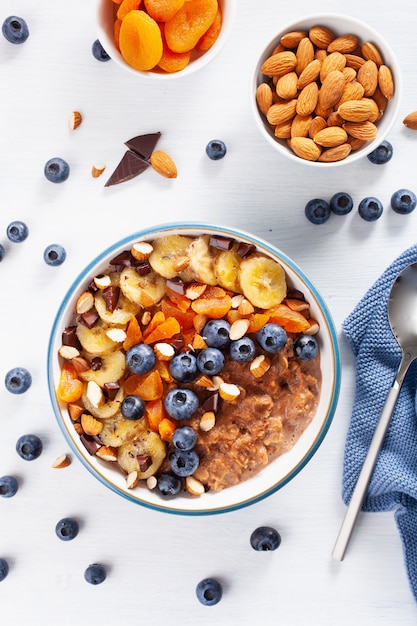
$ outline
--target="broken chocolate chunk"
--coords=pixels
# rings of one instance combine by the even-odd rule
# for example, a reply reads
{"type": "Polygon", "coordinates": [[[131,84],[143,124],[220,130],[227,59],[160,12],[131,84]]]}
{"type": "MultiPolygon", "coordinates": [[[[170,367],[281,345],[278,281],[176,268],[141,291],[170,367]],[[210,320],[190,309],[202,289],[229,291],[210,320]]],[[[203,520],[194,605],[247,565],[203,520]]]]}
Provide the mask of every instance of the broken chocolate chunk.
{"type": "Polygon", "coordinates": [[[186,288],[185,284],[180,277],[176,276],[171,279],[167,279],[166,282],[166,287],[172,291],[178,294],[183,295],[185,294],[186,288]]]}
{"type": "Polygon", "coordinates": [[[246,258],[247,257],[254,252],[256,248],[254,244],[252,244],[244,242],[240,242],[237,250],[237,254],[242,258],[246,258]]]}
{"type": "Polygon", "coordinates": [[[111,285],[102,291],[102,295],[106,305],[106,310],[111,313],[116,309],[118,302],[120,294],[120,287],[116,285],[111,285]]]}
{"type": "Polygon", "coordinates": [[[218,407],[219,399],[219,395],[216,391],[215,393],[213,393],[202,403],[201,407],[205,412],[208,411],[212,411],[216,413],[218,407]]]}
{"type": "Polygon", "coordinates": [[[141,454],[136,455],[136,459],[137,459],[140,472],[145,472],[152,464],[152,460],[151,456],[143,453],[141,454]]]}
{"type": "Polygon", "coordinates": [[[120,384],[117,382],[106,382],[108,383],[104,383],[103,387],[106,395],[109,401],[110,401],[114,400],[120,388],[120,384]]]}
{"type": "Polygon", "coordinates": [[[80,439],[87,451],[90,455],[95,455],[98,449],[101,447],[102,443],[101,443],[94,437],[84,433],[80,435],[80,439]]]}
{"type": "Polygon", "coordinates": [[[66,346],[70,346],[75,348],[80,349],[81,345],[76,334],[76,326],[71,325],[65,328],[62,334],[62,344],[66,346]]]}
{"type": "Polygon", "coordinates": [[[102,360],[100,356],[96,356],[92,358],[90,365],[91,370],[96,371],[100,370],[102,366],[102,360]]]}
{"type": "Polygon", "coordinates": [[[149,167],[149,163],[133,151],[127,150],[111,176],[105,184],[105,187],[112,186],[129,180],[137,176],[143,172],[149,167]]]}
{"type": "Polygon", "coordinates": [[[228,237],[217,235],[215,236],[211,236],[209,240],[209,246],[213,247],[220,250],[229,250],[233,247],[234,241],[234,239],[228,237]]]}
{"type": "Polygon", "coordinates": [[[149,159],[154,150],[156,145],[162,133],[158,132],[156,133],[152,133],[140,135],[128,140],[125,144],[129,149],[136,153],[140,156],[147,160],[149,159]]]}
{"type": "Polygon", "coordinates": [[[97,322],[99,320],[99,316],[96,310],[92,309],[80,315],[80,319],[79,317],[80,322],[88,328],[92,328],[97,322]]]}

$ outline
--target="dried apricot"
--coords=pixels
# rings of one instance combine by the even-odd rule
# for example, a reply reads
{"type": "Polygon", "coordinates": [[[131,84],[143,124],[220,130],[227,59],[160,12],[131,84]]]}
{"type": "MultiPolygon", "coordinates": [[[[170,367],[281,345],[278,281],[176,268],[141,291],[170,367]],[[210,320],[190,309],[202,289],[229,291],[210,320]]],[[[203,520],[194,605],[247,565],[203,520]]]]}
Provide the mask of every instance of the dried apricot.
{"type": "Polygon", "coordinates": [[[145,375],[132,374],[125,380],[124,385],[125,392],[130,395],[139,395],[145,402],[161,398],[163,393],[163,385],[161,377],[158,371],[156,369],[145,375]]]}
{"type": "Polygon", "coordinates": [[[181,9],[184,4],[185,0],[145,0],[144,4],[147,11],[150,16],[158,22],[165,22],[173,17],[178,10],[181,9]]]}
{"type": "Polygon", "coordinates": [[[307,330],[310,326],[310,324],[306,318],[300,313],[291,309],[286,304],[280,304],[266,311],[270,316],[269,322],[280,324],[287,332],[301,333],[307,330]]]}
{"type": "Polygon", "coordinates": [[[158,341],[161,341],[172,338],[175,335],[179,333],[181,329],[178,320],[173,317],[169,317],[164,321],[162,322],[145,338],[144,343],[149,344],[154,343],[158,341]]]}
{"type": "Polygon", "coordinates": [[[172,435],[176,429],[176,425],[173,421],[168,418],[161,419],[158,429],[159,433],[162,440],[167,442],[171,441],[172,435]]]}
{"type": "Polygon", "coordinates": [[[178,12],[169,20],[165,24],[165,34],[168,46],[173,52],[185,52],[193,49],[204,34],[215,20],[218,8],[218,4],[217,0],[188,0],[178,12]]]}
{"type": "Polygon", "coordinates": [[[189,64],[191,57],[191,51],[181,52],[175,52],[170,49],[167,44],[164,36],[163,38],[163,53],[158,65],[159,68],[168,73],[173,73],[178,72],[182,70],[189,64]]]}
{"type": "Polygon", "coordinates": [[[130,347],[141,342],[142,340],[142,332],[138,321],[136,317],[132,317],[128,324],[126,331],[126,338],[123,343],[123,347],[126,352],[130,347]]]}
{"type": "Polygon", "coordinates": [[[180,310],[176,304],[171,302],[168,300],[162,300],[162,311],[166,317],[173,317],[177,319],[180,325],[181,329],[188,329],[193,327],[193,323],[196,313],[190,308],[186,311],[180,310]]]}
{"type": "Polygon", "coordinates": [[[74,402],[79,399],[82,395],[84,388],[82,381],[78,377],[75,369],[70,362],[64,362],[62,366],[60,378],[57,389],[57,395],[59,400],[65,402],[74,402]]]}
{"type": "Polygon", "coordinates": [[[217,39],[220,33],[222,26],[222,16],[221,11],[219,6],[217,11],[216,16],[212,24],[196,44],[195,49],[198,51],[206,51],[210,49],[213,45],[217,39]]]}
{"type": "Polygon", "coordinates": [[[143,332],[143,337],[145,338],[153,332],[156,327],[160,324],[165,321],[166,317],[163,311],[157,311],[153,316],[146,328],[143,332]]]}
{"type": "Polygon", "coordinates": [[[205,314],[210,318],[219,319],[225,316],[231,308],[232,300],[229,295],[226,295],[221,298],[201,297],[192,302],[192,309],[199,314],[205,314]]]}
{"type": "Polygon", "coordinates": [[[131,10],[124,18],[121,23],[119,41],[120,51],[126,63],[135,69],[141,71],[146,71],[152,69],[157,66],[162,56],[163,48],[161,32],[157,22],[146,13],[140,10],[131,10]]]}
{"type": "Polygon", "coordinates": [[[122,0],[118,7],[116,15],[119,20],[123,20],[128,13],[133,10],[138,10],[142,0],[122,0]]]}
{"type": "Polygon", "coordinates": [[[159,399],[154,400],[150,401],[146,404],[145,413],[148,423],[150,429],[155,432],[158,432],[159,425],[163,419],[167,417],[164,407],[162,399],[159,399]]]}

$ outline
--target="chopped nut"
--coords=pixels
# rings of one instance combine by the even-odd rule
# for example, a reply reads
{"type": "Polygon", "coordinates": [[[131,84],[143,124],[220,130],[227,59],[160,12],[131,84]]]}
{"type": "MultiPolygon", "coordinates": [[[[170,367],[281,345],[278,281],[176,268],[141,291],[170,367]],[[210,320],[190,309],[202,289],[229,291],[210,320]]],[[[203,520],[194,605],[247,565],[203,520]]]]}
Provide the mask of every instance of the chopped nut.
{"type": "Polygon", "coordinates": [[[201,334],[201,332],[203,329],[207,321],[208,317],[204,314],[196,314],[193,319],[193,325],[196,332],[201,334]]]}
{"type": "Polygon", "coordinates": [[[320,328],[319,324],[316,320],[312,319],[307,320],[309,321],[310,327],[306,330],[303,332],[308,335],[313,335],[317,334],[320,328]]]}
{"type": "Polygon", "coordinates": [[[141,241],[142,242],[137,242],[132,245],[131,251],[132,255],[136,260],[141,261],[145,260],[150,257],[153,251],[153,247],[150,243],[141,241]]]}
{"type": "Polygon", "coordinates": [[[96,164],[98,165],[93,165],[91,170],[91,174],[93,178],[97,178],[101,176],[105,170],[106,168],[107,167],[103,164],[96,164]]]}
{"type": "Polygon", "coordinates": [[[83,407],[78,405],[74,403],[69,403],[68,406],[68,412],[70,417],[74,422],[78,420],[81,416],[83,412],[83,407]]]}
{"type": "Polygon", "coordinates": [[[136,471],[131,471],[126,478],[126,485],[128,489],[132,489],[136,487],[137,486],[139,481],[138,472],[136,471]]]}
{"type": "Polygon", "coordinates": [[[254,312],[254,308],[251,302],[245,298],[243,298],[238,307],[238,312],[242,315],[248,315],[254,312]]]}
{"type": "Polygon", "coordinates": [[[237,309],[245,298],[244,298],[243,294],[237,294],[232,297],[232,299],[231,308],[236,309],[237,309]]]}
{"type": "Polygon", "coordinates": [[[175,354],[175,348],[170,344],[165,342],[155,343],[154,348],[155,355],[159,360],[166,361],[172,359],[175,354]]]}
{"type": "Polygon", "coordinates": [[[185,255],[180,257],[175,261],[173,269],[177,272],[179,272],[183,271],[189,267],[190,261],[189,257],[185,255]]]}
{"type": "Polygon", "coordinates": [[[52,464],[51,468],[64,468],[70,465],[71,463],[71,459],[67,454],[63,454],[63,455],[58,456],[52,464]]]}
{"type": "Polygon", "coordinates": [[[193,351],[194,350],[204,349],[207,348],[207,344],[204,338],[198,333],[197,332],[194,336],[192,344],[193,351]]]}
{"type": "Polygon", "coordinates": [[[103,392],[101,388],[95,381],[92,380],[88,382],[87,387],[86,395],[88,399],[94,407],[98,408],[104,404],[104,396],[103,392]]]}
{"type": "Polygon", "coordinates": [[[77,301],[76,308],[77,314],[81,314],[85,313],[91,309],[94,305],[94,297],[92,293],[88,291],[81,293],[77,301]]]}
{"type": "Polygon", "coordinates": [[[200,376],[195,382],[197,385],[208,389],[212,389],[214,384],[212,379],[207,375],[203,374],[205,375],[200,376]]]}
{"type": "Polygon", "coordinates": [[[243,337],[246,333],[249,327],[249,320],[243,318],[239,319],[232,323],[231,327],[229,332],[230,340],[233,341],[237,340],[243,337]]]}
{"type": "Polygon", "coordinates": [[[117,461],[117,452],[115,448],[111,446],[102,445],[98,450],[97,449],[96,456],[97,456],[103,460],[114,462],[112,461],[117,461]]]}
{"type": "Polygon", "coordinates": [[[205,432],[207,432],[213,428],[215,424],[216,419],[215,417],[215,413],[212,411],[206,411],[202,416],[199,423],[199,428],[205,432]]]}
{"type": "Polygon", "coordinates": [[[146,486],[147,484],[148,489],[153,490],[157,485],[157,480],[155,476],[153,475],[149,477],[148,477],[146,481],[146,486]]]}
{"type": "Polygon", "coordinates": [[[150,311],[146,310],[143,314],[141,320],[141,322],[144,326],[148,325],[151,319],[151,315],[150,311]]]}
{"type": "Polygon", "coordinates": [[[200,283],[192,283],[186,288],[185,295],[185,296],[191,300],[195,300],[203,294],[207,287],[207,285],[200,283]]]}
{"type": "Polygon", "coordinates": [[[203,484],[198,480],[192,476],[187,476],[185,481],[185,485],[188,492],[196,496],[200,496],[205,493],[205,489],[203,484]]]}
{"type": "Polygon", "coordinates": [[[238,386],[234,384],[222,382],[219,387],[219,393],[222,399],[226,401],[231,402],[235,400],[240,394],[240,390],[238,386]]]}
{"type": "Polygon", "coordinates": [[[81,418],[81,425],[83,430],[85,434],[94,436],[99,434],[103,428],[103,423],[101,422],[90,414],[86,413],[82,413],[81,418]]]}
{"type": "Polygon", "coordinates": [[[305,311],[309,309],[309,303],[305,301],[292,298],[289,298],[285,299],[285,304],[291,309],[298,312],[303,311],[305,311]]]}
{"type": "Polygon", "coordinates": [[[77,423],[74,423],[74,429],[77,434],[81,436],[84,432],[82,427],[80,423],[79,422],[75,422],[77,423]]]}
{"type": "Polygon", "coordinates": [[[81,124],[82,120],[82,116],[80,112],[78,111],[72,111],[69,117],[69,127],[71,131],[75,130],[81,124]]]}
{"type": "Polygon", "coordinates": [[[208,388],[208,390],[213,391],[217,391],[224,382],[223,378],[221,376],[217,375],[214,375],[212,379],[212,386],[208,388]]]}
{"type": "Polygon", "coordinates": [[[79,356],[80,354],[79,350],[76,348],[72,346],[62,345],[64,346],[61,346],[58,352],[62,359],[71,360],[79,356]]]}
{"type": "Polygon", "coordinates": [[[123,329],[119,328],[110,328],[105,333],[110,339],[116,343],[121,343],[125,341],[126,337],[126,333],[123,329]]]}
{"type": "Polygon", "coordinates": [[[106,275],[102,276],[98,276],[94,278],[94,282],[97,288],[100,289],[104,289],[109,286],[111,285],[111,280],[110,276],[106,275]]]}
{"type": "Polygon", "coordinates": [[[74,367],[74,368],[78,373],[86,371],[90,369],[90,365],[84,357],[78,356],[74,358],[72,358],[71,362],[74,367]]]}
{"type": "Polygon", "coordinates": [[[263,376],[270,367],[270,362],[265,355],[261,354],[252,361],[250,365],[250,371],[255,378],[259,378],[263,376]]]}

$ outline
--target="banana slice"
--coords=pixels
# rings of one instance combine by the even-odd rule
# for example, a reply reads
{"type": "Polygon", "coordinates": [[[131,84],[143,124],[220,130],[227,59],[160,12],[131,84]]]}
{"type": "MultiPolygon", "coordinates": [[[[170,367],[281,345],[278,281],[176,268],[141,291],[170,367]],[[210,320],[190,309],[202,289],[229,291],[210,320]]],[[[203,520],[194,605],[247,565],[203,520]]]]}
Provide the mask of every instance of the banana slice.
{"type": "Polygon", "coordinates": [[[194,239],[181,235],[168,235],[152,241],[153,251],[149,258],[149,262],[153,270],[165,278],[171,279],[179,275],[187,282],[192,279],[187,280],[187,274],[186,269],[183,273],[179,268],[183,259],[187,257],[187,249],[194,239]]]}
{"type": "Polygon", "coordinates": [[[140,306],[127,298],[123,293],[120,295],[117,307],[112,311],[107,310],[105,301],[101,292],[100,291],[95,294],[95,307],[101,319],[106,322],[112,325],[126,325],[130,320],[133,317],[139,312],[140,306]]]}
{"type": "Polygon", "coordinates": [[[96,356],[101,356],[111,352],[116,349],[117,344],[106,335],[106,330],[108,330],[108,326],[103,323],[98,323],[91,328],[86,327],[85,324],[77,323],[76,334],[84,350],[90,354],[96,356]]]}
{"type": "Polygon", "coordinates": [[[97,407],[90,401],[85,390],[82,396],[82,401],[85,409],[95,417],[101,419],[109,419],[115,416],[120,410],[121,404],[123,400],[124,396],[124,391],[122,386],[117,393],[114,399],[106,402],[102,406],[97,407]]]}
{"type": "Polygon", "coordinates": [[[209,236],[203,235],[193,240],[187,248],[187,255],[189,259],[189,269],[192,273],[195,280],[210,285],[217,285],[217,280],[214,265],[214,256],[211,252],[209,246],[209,236]]]}
{"type": "Polygon", "coordinates": [[[237,293],[241,292],[239,277],[239,270],[242,259],[237,253],[237,246],[236,244],[229,250],[221,251],[217,256],[214,262],[214,269],[217,281],[220,286],[226,289],[237,293]]]}
{"type": "Polygon", "coordinates": [[[117,382],[124,374],[126,367],[126,361],[124,353],[120,350],[104,355],[103,354],[100,369],[95,370],[91,369],[79,373],[80,378],[85,381],[94,381],[101,387],[110,382],[117,382]]]}
{"type": "Polygon", "coordinates": [[[163,277],[152,271],[143,276],[139,275],[137,271],[131,267],[127,267],[121,271],[120,280],[120,286],[124,296],[133,303],[142,307],[150,307],[156,304],[161,300],[165,293],[165,281],[163,277]]]}
{"type": "Polygon", "coordinates": [[[134,420],[125,419],[121,414],[117,414],[111,419],[103,421],[103,428],[100,434],[100,438],[104,445],[115,447],[118,447],[124,444],[130,443],[136,440],[146,428],[146,424],[144,419],[134,420]]]}
{"type": "Polygon", "coordinates": [[[124,444],[118,448],[118,462],[121,468],[128,474],[137,470],[139,479],[145,479],[155,474],[164,460],[166,455],[166,450],[165,445],[160,438],[158,434],[152,431],[146,430],[141,433],[136,441],[124,444]],[[150,464],[147,468],[148,462],[150,464]]]}
{"type": "Polygon", "coordinates": [[[240,284],[244,295],[254,306],[265,309],[275,306],[280,303],[285,298],[287,289],[284,269],[275,261],[269,258],[258,255],[253,255],[248,258],[241,261],[239,273],[240,284]]]}

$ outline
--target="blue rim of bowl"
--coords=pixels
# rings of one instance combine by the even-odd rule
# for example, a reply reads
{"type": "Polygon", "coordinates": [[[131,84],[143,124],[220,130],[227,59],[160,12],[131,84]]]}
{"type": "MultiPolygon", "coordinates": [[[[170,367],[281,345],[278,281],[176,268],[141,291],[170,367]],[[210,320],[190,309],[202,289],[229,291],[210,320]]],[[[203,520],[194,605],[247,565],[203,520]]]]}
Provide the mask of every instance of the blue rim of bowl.
{"type": "Polygon", "coordinates": [[[321,296],[306,274],[287,256],[283,252],[260,237],[254,236],[240,229],[200,222],[172,222],[149,227],[133,233],[110,246],[91,261],[81,272],[73,282],[63,299],[54,320],[48,344],[47,357],[47,376],[49,393],[55,417],[60,429],[71,448],[84,467],[107,488],[130,501],[155,511],[188,516],[201,516],[232,512],[259,502],[276,492],[293,479],[310,461],[322,443],[331,425],[338,402],[341,382],[341,359],[336,329],[329,309],[321,296]],[[258,494],[229,505],[206,509],[188,510],[151,503],[130,495],[111,482],[87,462],[71,438],[65,427],[56,395],[53,373],[53,362],[56,357],[54,350],[57,332],[61,332],[62,315],[70,299],[83,280],[90,277],[94,268],[115,251],[127,246],[138,239],[161,234],[172,229],[185,231],[204,230],[239,237],[264,248],[267,252],[280,258],[297,274],[310,290],[323,314],[326,321],[331,342],[331,351],[334,368],[334,382],[326,416],[318,434],[306,453],[296,465],[278,482],[258,494]]]}

